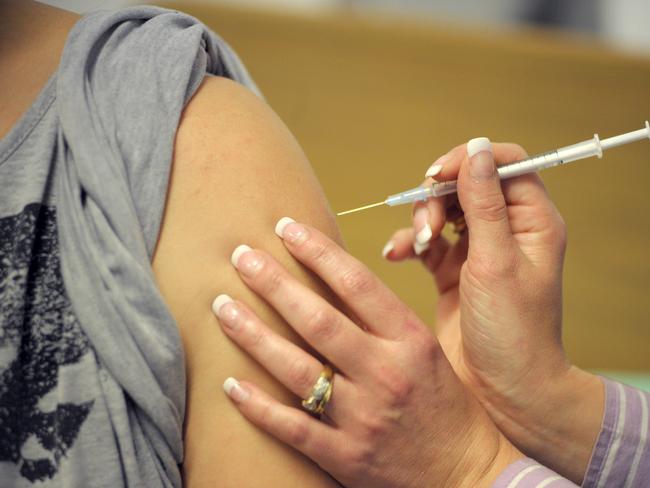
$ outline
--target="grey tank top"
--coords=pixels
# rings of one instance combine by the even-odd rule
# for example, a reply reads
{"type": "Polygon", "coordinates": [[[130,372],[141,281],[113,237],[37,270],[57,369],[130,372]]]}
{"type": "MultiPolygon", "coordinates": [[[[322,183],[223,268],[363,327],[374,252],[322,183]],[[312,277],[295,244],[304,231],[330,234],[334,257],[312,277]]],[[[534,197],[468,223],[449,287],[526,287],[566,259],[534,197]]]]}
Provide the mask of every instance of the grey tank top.
{"type": "Polygon", "coordinates": [[[115,11],[99,11],[84,16],[70,32],[59,66],[33,105],[0,143],[0,487],[181,487],[180,465],[183,459],[182,426],[184,417],[185,379],[183,353],[177,327],[155,284],[150,262],[161,224],[175,135],[181,112],[207,73],[234,79],[260,94],[231,47],[195,19],[185,14],[153,7],[136,7],[115,11]]]}

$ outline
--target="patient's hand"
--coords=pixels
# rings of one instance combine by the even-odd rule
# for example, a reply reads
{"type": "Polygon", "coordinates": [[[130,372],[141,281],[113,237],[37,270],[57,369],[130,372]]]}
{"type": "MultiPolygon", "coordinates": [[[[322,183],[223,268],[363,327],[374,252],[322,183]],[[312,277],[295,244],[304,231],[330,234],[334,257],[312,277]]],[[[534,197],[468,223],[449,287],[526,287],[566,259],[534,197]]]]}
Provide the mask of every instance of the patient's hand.
{"type": "Polygon", "coordinates": [[[585,469],[600,426],[603,404],[603,391],[600,379],[571,366],[565,356],[561,339],[562,300],[561,281],[566,238],[565,225],[537,175],[531,174],[500,182],[494,170],[494,160],[499,164],[526,158],[525,150],[515,144],[493,144],[493,154],[484,150],[468,159],[468,145],[463,144],[445,155],[426,173],[441,181],[458,179],[458,195],[468,228],[455,243],[450,242],[439,234],[457,200],[455,195],[416,204],[414,211],[413,227],[399,231],[392,237],[393,249],[386,257],[396,261],[415,256],[414,248],[435,279],[439,293],[437,320],[439,338],[457,373],[479,398],[501,430],[523,451],[567,477],[579,482],[585,469]],[[485,164],[486,174],[473,174],[472,167],[485,164]],[[424,241],[430,236],[428,250],[424,241]]]}
{"type": "MultiPolygon", "coordinates": [[[[240,410],[248,419],[311,458],[347,487],[489,486],[503,468],[521,456],[502,436],[478,403],[457,378],[439,344],[426,325],[368,269],[313,227],[284,220],[278,228],[288,251],[300,262],[319,276],[349,308],[347,316],[297,280],[267,252],[240,246],[233,254],[233,262],[246,285],[268,302],[335,370],[332,397],[320,422],[302,410],[284,405],[255,385],[255,377],[239,382],[227,380],[226,389],[240,410]]],[[[213,305],[225,333],[298,397],[306,399],[323,368],[323,362],[275,333],[244,302],[221,295],[213,305]]]]}

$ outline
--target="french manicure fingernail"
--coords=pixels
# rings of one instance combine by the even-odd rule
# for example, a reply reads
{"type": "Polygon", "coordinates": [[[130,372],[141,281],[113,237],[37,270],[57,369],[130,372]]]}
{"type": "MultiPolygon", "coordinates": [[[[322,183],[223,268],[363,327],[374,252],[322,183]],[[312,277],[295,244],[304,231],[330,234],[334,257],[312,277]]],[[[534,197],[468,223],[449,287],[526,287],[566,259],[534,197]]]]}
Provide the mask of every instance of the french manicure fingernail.
{"type": "Polygon", "coordinates": [[[384,259],[386,258],[391,251],[393,251],[395,246],[393,241],[392,240],[388,242],[385,245],[382,250],[382,255],[384,259]]]}
{"type": "Polygon", "coordinates": [[[416,241],[421,244],[427,244],[432,236],[432,230],[430,226],[427,222],[423,228],[417,233],[416,237],[416,241]]]}
{"type": "Polygon", "coordinates": [[[430,177],[432,178],[436,176],[442,170],[442,166],[438,164],[433,164],[427,171],[425,174],[425,177],[430,177]]]}
{"type": "Polygon", "coordinates": [[[309,235],[309,231],[302,225],[298,223],[294,222],[290,222],[285,225],[283,232],[283,239],[288,242],[294,245],[300,245],[308,239],[309,235]]]}
{"type": "Polygon", "coordinates": [[[492,145],[490,141],[487,137],[479,137],[470,140],[467,144],[467,153],[469,158],[471,158],[475,155],[482,151],[486,151],[492,153],[492,145]]]}
{"type": "Polygon", "coordinates": [[[212,304],[212,309],[215,314],[220,320],[223,325],[232,330],[236,330],[238,327],[239,310],[230,296],[222,294],[215,298],[212,304]]]}
{"type": "Polygon", "coordinates": [[[429,249],[429,244],[428,242],[423,244],[420,243],[416,240],[413,245],[413,248],[416,255],[419,256],[424,252],[429,249]]]}
{"type": "Polygon", "coordinates": [[[223,384],[223,388],[227,395],[236,402],[239,403],[244,401],[249,398],[250,394],[245,390],[241,386],[239,382],[233,377],[228,377],[223,384]]]}
{"type": "Polygon", "coordinates": [[[416,241],[421,244],[425,244],[429,242],[429,241],[432,236],[432,230],[428,221],[429,217],[429,213],[427,207],[419,207],[416,211],[414,218],[414,226],[416,230],[416,241]]]}
{"type": "Polygon", "coordinates": [[[478,181],[492,177],[495,173],[496,169],[492,153],[492,145],[489,139],[485,137],[481,137],[470,140],[467,145],[467,153],[470,161],[469,164],[469,172],[471,177],[478,181]]]}
{"type": "Polygon", "coordinates": [[[231,256],[231,262],[237,269],[239,259],[243,254],[251,250],[252,249],[248,246],[243,244],[237,247],[233,252],[231,256]]]}
{"type": "Polygon", "coordinates": [[[277,223],[275,227],[275,232],[280,238],[284,238],[284,230],[287,225],[295,222],[296,221],[289,217],[282,217],[277,223]]]}
{"type": "Polygon", "coordinates": [[[221,308],[228,303],[232,303],[233,301],[231,297],[225,294],[219,294],[214,300],[212,304],[212,309],[215,315],[219,316],[221,308]]]}
{"type": "MultiPolygon", "coordinates": [[[[243,275],[250,278],[254,277],[262,268],[264,264],[264,259],[260,253],[252,251],[248,246],[243,246],[245,249],[233,258],[236,265],[237,270],[243,275]]],[[[239,246],[232,255],[234,255],[242,246],[239,246]]]]}
{"type": "Polygon", "coordinates": [[[449,154],[445,154],[437,159],[428,169],[425,174],[425,177],[429,177],[433,178],[441,172],[445,163],[449,160],[449,154]]]}

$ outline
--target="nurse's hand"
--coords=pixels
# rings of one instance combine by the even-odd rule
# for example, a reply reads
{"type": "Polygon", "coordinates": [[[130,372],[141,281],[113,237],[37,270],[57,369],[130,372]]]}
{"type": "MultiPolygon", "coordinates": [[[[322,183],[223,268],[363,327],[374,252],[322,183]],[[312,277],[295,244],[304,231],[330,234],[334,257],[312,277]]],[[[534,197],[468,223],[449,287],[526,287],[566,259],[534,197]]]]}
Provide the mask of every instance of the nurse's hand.
{"type": "Polygon", "coordinates": [[[438,337],[456,372],[477,396],[498,426],[514,444],[527,454],[572,480],[580,482],[601,424],[603,409],[603,387],[599,378],[571,366],[564,353],[561,337],[562,309],[562,269],[566,240],[565,225],[538,176],[531,174],[500,182],[494,165],[525,158],[525,150],[514,144],[490,144],[485,138],[455,148],[437,161],[427,173],[439,181],[458,179],[458,196],[448,196],[415,205],[413,227],[397,231],[387,247],[386,259],[396,261],[418,256],[433,274],[439,293],[437,316],[438,337]],[[463,210],[467,228],[454,243],[440,235],[443,225],[458,216],[458,201],[463,210]]]}
{"type": "MultiPolygon", "coordinates": [[[[223,386],[243,415],[256,425],[308,456],[347,487],[386,488],[433,486],[475,487],[488,486],[507,465],[522,456],[501,434],[473,396],[458,379],[436,339],[428,328],[403,302],[363,265],[315,229],[289,220],[280,221],[277,229],[290,253],[325,282],[350,310],[350,317],[341,312],[297,280],[266,252],[240,246],[233,254],[233,261],[243,281],[272,306],[335,370],[332,396],[320,421],[301,409],[281,404],[249,381],[227,380],[223,386]]],[[[213,308],[225,333],[299,398],[307,398],[325,365],[320,360],[272,331],[243,303],[222,295],[215,300],[213,308]]]]}

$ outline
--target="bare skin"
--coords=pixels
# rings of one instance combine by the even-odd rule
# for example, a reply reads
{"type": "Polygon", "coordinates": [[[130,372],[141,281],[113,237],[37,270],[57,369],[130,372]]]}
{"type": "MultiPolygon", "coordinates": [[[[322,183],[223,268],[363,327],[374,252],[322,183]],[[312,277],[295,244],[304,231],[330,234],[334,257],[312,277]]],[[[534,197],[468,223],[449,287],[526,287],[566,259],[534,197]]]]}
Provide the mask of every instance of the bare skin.
{"type": "MultiPolygon", "coordinates": [[[[232,150],[254,131],[256,120],[249,120],[228,135],[230,146],[213,136],[213,131],[225,132],[204,117],[216,103],[221,106],[222,122],[234,129],[235,124],[226,121],[226,98],[232,99],[232,87],[236,88],[235,106],[231,105],[231,117],[242,119],[236,112],[245,102],[240,95],[262,105],[257,98],[232,82],[212,78],[189,103],[179,127],[165,217],[153,265],[158,282],[179,325],[185,349],[188,387],[188,400],[185,427],[185,449],[184,476],[186,486],[259,486],[262,481],[268,486],[301,485],[319,487],[331,487],[339,485],[310,461],[241,421],[219,386],[231,372],[255,377],[262,376],[254,362],[247,359],[223,337],[210,310],[210,302],[217,288],[237,294],[238,286],[231,286],[229,256],[235,237],[261,243],[260,236],[255,232],[256,222],[242,218],[241,213],[252,213],[252,209],[242,207],[226,209],[227,189],[252,180],[257,166],[249,164],[247,173],[239,170],[241,160],[231,159],[211,168],[214,152],[208,143],[221,143],[220,147],[232,150]],[[187,218],[194,212],[223,219],[204,220],[187,218]],[[209,195],[221,195],[213,200],[209,195]]],[[[34,101],[57,68],[68,33],[80,16],[60,9],[33,2],[3,0],[0,4],[0,72],[13,75],[0,77],[0,137],[4,137],[34,101]]],[[[294,174],[296,181],[308,180],[300,197],[314,204],[304,206],[304,216],[336,238],[337,232],[316,182],[297,145],[283,133],[270,135],[275,145],[283,149],[276,158],[289,160],[284,169],[294,174]],[[292,157],[287,157],[286,150],[293,151],[292,157]]],[[[287,131],[268,109],[261,117],[267,117],[278,131],[287,131]]],[[[267,380],[267,384],[290,402],[295,398],[267,380]]],[[[317,290],[319,284],[302,271],[303,280],[317,290]]],[[[292,200],[274,195],[286,207],[292,200]]],[[[276,319],[277,330],[282,330],[282,323],[276,319]]]]}
{"type": "Polygon", "coordinates": [[[4,137],[20,117],[34,101],[50,77],[56,69],[69,31],[79,18],[76,14],[60,9],[34,2],[17,0],[1,0],[0,5],[0,72],[4,74],[0,78],[0,137],[4,137]],[[12,76],[4,76],[8,72],[12,76]]]}
{"type": "MultiPolygon", "coordinates": [[[[244,301],[270,329],[319,357],[268,304],[244,285],[230,263],[230,253],[241,242],[268,253],[302,283],[334,305],[341,304],[319,279],[296,262],[273,234],[273,226],[281,216],[290,215],[310,225],[340,244],[338,232],[321,190],[302,151],[289,131],[266,105],[242,87],[225,79],[207,78],[184,112],[177,135],[166,210],[156,253],[152,264],[157,282],[179,326],[185,350],[188,380],[184,475],[186,486],[299,486],[322,487],[338,486],[337,482],[310,460],[244,420],[219,387],[227,376],[251,380],[285,404],[298,407],[299,399],[223,335],[209,307],[213,297],[222,292],[244,301]],[[255,183],[264,175],[264,186],[255,183]]],[[[0,72],[13,75],[0,77],[0,137],[4,137],[33,101],[56,69],[68,32],[80,16],[33,2],[0,0],[0,72]]],[[[506,456],[485,447],[494,445],[495,428],[476,401],[469,401],[471,415],[479,419],[467,458],[456,460],[470,466],[489,466],[485,472],[468,472],[465,481],[474,486],[488,485],[501,468],[519,455],[504,438],[496,443],[507,446],[506,456]],[[500,463],[489,465],[496,455],[500,463]]],[[[436,486],[435,468],[428,485],[436,486]]]]}

